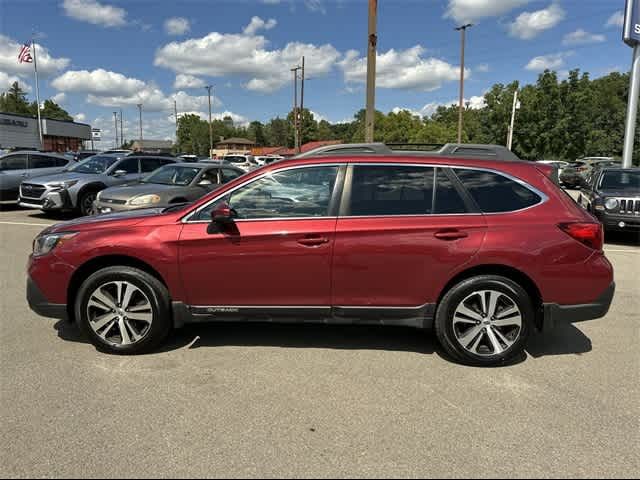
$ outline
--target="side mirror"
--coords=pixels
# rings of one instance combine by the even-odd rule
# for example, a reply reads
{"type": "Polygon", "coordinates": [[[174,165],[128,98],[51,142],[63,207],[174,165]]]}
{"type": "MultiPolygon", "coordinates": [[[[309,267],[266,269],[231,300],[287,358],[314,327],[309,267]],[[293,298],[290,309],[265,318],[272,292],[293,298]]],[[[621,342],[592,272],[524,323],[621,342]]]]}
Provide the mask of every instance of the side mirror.
{"type": "Polygon", "coordinates": [[[213,209],[211,216],[212,222],[217,224],[224,225],[228,225],[234,223],[234,219],[237,215],[237,212],[229,206],[226,202],[222,202],[213,209]]]}
{"type": "Polygon", "coordinates": [[[113,175],[115,177],[122,177],[126,175],[127,175],[127,171],[123,170],[116,170],[113,175]]]}

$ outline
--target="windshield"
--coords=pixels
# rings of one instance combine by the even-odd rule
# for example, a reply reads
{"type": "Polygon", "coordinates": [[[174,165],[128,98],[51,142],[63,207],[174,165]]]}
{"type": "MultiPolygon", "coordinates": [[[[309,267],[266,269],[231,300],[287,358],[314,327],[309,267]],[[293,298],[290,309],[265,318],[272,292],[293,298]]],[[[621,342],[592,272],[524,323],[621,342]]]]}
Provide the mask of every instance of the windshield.
{"type": "Polygon", "coordinates": [[[606,171],[604,174],[600,184],[600,189],[605,190],[628,191],[640,191],[640,171],[606,171]]]}
{"type": "Polygon", "coordinates": [[[91,156],[69,168],[68,170],[78,173],[95,174],[102,174],[118,160],[118,157],[95,155],[97,156],[91,156]]]}
{"type": "Polygon", "coordinates": [[[186,167],[170,165],[159,168],[141,180],[145,183],[150,183],[170,185],[178,185],[185,186],[190,184],[200,171],[202,169],[195,167],[186,167]]]}

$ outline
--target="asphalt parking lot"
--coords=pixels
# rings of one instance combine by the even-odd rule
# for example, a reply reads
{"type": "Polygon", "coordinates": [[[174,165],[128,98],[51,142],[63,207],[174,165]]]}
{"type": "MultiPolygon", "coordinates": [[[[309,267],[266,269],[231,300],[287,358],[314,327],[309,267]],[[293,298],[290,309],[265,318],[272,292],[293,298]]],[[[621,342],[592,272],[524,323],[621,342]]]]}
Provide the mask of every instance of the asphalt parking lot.
{"type": "Polygon", "coordinates": [[[25,302],[25,265],[34,235],[53,221],[31,211],[10,208],[0,211],[0,472],[1,476],[164,477],[346,477],[635,477],[640,469],[640,249],[632,237],[608,237],[605,249],[616,270],[617,293],[611,311],[604,319],[561,327],[552,333],[531,338],[525,361],[492,370],[459,366],[443,358],[434,336],[413,330],[349,327],[254,325],[191,326],[178,332],[163,351],[142,357],[118,357],[101,354],[82,340],[75,326],[35,316],[25,302]]]}

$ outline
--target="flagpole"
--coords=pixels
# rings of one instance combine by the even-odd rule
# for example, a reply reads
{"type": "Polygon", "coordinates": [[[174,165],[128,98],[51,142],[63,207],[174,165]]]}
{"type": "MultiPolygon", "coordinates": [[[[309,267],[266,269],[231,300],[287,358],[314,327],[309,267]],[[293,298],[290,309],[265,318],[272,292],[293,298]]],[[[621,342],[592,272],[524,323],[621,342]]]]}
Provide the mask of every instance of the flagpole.
{"type": "Polygon", "coordinates": [[[36,93],[37,111],[38,127],[41,149],[44,150],[42,127],[40,108],[39,85],[38,81],[37,60],[36,52],[36,48],[35,41],[32,35],[32,43],[35,77],[36,93]]]}

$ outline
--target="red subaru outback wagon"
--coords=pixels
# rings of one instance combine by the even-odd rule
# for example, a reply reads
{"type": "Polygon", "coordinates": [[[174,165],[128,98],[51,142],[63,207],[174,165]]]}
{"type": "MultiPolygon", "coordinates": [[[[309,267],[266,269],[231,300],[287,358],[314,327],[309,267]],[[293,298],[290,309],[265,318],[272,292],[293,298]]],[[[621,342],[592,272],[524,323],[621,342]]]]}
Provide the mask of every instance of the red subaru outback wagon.
{"type": "Polygon", "coordinates": [[[433,330],[445,351],[456,361],[477,365],[497,365],[521,354],[532,330],[546,331],[559,323],[594,319],[606,315],[614,295],[613,270],[603,252],[602,226],[554,184],[548,168],[528,162],[394,155],[298,159],[269,165],[234,180],[192,204],[81,219],[51,226],[36,237],[28,268],[27,298],[33,311],[44,316],[73,319],[96,348],[112,353],[129,354],[147,352],[158,346],[173,329],[195,321],[268,321],[400,325],[433,330]]]}

